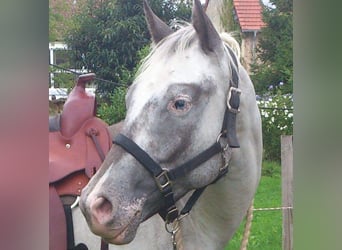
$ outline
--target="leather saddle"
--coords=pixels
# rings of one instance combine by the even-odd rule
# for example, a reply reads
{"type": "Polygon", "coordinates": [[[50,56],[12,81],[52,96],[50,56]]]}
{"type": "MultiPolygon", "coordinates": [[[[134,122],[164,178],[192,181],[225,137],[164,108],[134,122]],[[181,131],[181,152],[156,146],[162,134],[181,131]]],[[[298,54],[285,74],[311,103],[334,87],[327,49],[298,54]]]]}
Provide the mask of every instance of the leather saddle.
{"type": "Polygon", "coordinates": [[[81,191],[101,165],[112,144],[110,135],[107,124],[96,116],[96,102],[95,95],[87,93],[85,88],[87,83],[94,79],[95,74],[91,73],[79,76],[75,86],[70,93],[64,105],[63,112],[59,115],[49,118],[49,200],[50,210],[49,214],[50,224],[50,250],[65,250],[70,248],[66,239],[66,220],[62,202],[60,198],[64,196],[71,196],[76,197],[80,195],[81,191]]]}

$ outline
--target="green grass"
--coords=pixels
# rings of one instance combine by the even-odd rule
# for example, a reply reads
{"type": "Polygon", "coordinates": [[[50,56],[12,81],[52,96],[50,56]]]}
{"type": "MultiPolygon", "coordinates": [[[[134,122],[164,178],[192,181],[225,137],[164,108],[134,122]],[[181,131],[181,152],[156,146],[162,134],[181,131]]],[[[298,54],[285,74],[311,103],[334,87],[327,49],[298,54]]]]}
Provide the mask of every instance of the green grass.
{"type": "MultiPolygon", "coordinates": [[[[247,248],[249,250],[277,250],[282,248],[282,210],[276,210],[274,211],[254,211],[253,216],[252,225],[247,248]]],[[[263,176],[261,177],[260,184],[257,191],[254,202],[254,207],[257,208],[281,207],[281,188],[280,165],[273,162],[265,162],[263,165],[263,176]]],[[[228,246],[226,246],[225,250],[239,250],[240,248],[245,223],[245,219],[241,224],[239,229],[235,234],[228,246]]]]}

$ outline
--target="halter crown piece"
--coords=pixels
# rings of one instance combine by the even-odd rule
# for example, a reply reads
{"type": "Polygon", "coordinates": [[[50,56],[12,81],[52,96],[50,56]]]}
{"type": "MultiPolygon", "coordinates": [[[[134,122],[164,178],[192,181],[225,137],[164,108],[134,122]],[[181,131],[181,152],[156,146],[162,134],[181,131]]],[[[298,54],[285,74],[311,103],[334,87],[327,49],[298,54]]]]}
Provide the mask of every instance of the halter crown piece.
{"type": "Polygon", "coordinates": [[[121,147],[135,158],[153,177],[160,191],[164,198],[164,206],[158,212],[165,222],[166,230],[174,235],[179,226],[178,222],[189,213],[196,202],[207,186],[214,183],[227,174],[230,158],[231,148],[240,148],[236,134],[236,116],[239,111],[240,97],[241,91],[238,87],[239,80],[238,71],[238,64],[236,56],[231,49],[227,46],[229,52],[236,67],[232,67],[232,77],[230,81],[230,85],[227,100],[227,107],[224,116],[222,128],[215,143],[211,146],[190,160],[175,168],[170,170],[162,169],[159,164],[154,161],[150,156],[131,139],[120,133],[114,138],[113,142],[121,147]],[[203,187],[195,190],[181,211],[177,209],[175,202],[173,190],[173,182],[179,178],[184,176],[218,153],[222,153],[225,162],[224,167],[220,168],[218,176],[214,181],[203,187]],[[227,138],[228,145],[221,145],[220,138],[227,138]]]}

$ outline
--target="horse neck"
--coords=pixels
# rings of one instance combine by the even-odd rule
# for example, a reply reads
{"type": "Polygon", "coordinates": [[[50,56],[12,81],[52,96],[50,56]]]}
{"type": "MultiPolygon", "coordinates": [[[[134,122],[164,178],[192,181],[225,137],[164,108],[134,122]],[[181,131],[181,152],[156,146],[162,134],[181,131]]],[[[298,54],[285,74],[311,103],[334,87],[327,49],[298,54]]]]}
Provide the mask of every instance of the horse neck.
{"type": "MultiPolygon", "coordinates": [[[[235,225],[239,223],[239,218],[233,218],[229,216],[230,211],[228,206],[229,200],[227,197],[227,192],[226,181],[222,180],[215,184],[207,187],[203,194],[197,202],[188,216],[181,221],[181,230],[182,242],[184,246],[184,249],[223,249],[235,230],[235,225]]],[[[187,199],[185,196],[180,202],[183,206],[187,199]]]]}

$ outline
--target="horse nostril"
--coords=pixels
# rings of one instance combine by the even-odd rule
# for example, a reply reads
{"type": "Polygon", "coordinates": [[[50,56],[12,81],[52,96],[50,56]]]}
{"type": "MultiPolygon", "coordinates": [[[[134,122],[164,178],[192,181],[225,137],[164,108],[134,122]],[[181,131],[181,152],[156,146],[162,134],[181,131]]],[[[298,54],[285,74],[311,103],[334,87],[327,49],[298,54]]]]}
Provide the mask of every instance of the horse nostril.
{"type": "Polygon", "coordinates": [[[103,224],[110,219],[113,207],[110,201],[103,197],[97,197],[92,203],[90,207],[92,214],[100,224],[103,224]]]}

